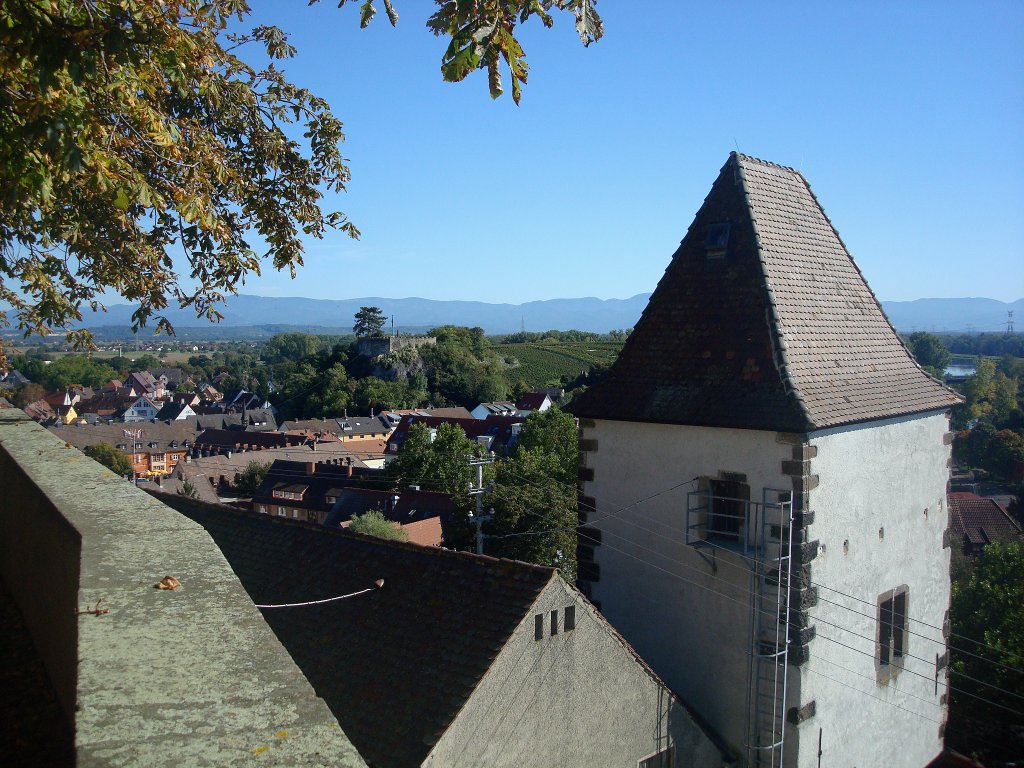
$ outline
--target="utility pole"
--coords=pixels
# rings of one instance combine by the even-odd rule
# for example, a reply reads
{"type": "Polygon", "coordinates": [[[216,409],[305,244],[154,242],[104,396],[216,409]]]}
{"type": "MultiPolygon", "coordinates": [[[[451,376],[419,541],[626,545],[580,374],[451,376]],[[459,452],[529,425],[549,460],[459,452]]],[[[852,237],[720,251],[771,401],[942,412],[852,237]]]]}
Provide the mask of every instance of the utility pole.
{"type": "Polygon", "coordinates": [[[485,489],[483,483],[483,466],[494,462],[493,453],[480,458],[470,457],[469,462],[471,467],[476,467],[477,472],[476,485],[470,485],[469,494],[476,497],[475,513],[471,513],[470,517],[471,521],[476,527],[476,554],[483,554],[483,544],[484,536],[482,532],[482,525],[486,522],[490,522],[494,517],[492,509],[490,514],[483,515],[483,496],[485,489]]]}

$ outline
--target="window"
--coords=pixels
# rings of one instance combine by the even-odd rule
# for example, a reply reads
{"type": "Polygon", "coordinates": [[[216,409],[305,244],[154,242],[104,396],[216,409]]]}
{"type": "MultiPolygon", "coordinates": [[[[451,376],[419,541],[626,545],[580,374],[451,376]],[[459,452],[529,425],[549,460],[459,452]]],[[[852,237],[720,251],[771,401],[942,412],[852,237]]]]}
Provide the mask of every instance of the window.
{"type": "Polygon", "coordinates": [[[564,621],[563,625],[566,633],[575,629],[575,606],[567,606],[564,611],[564,621]]]}
{"type": "Polygon", "coordinates": [[[902,586],[882,595],[879,600],[878,619],[878,654],[877,658],[880,676],[883,680],[893,677],[902,669],[904,657],[907,653],[908,628],[907,595],[907,586],[902,586]]]}
{"type": "Polygon", "coordinates": [[[706,257],[709,259],[720,259],[725,257],[728,246],[730,231],[731,227],[730,222],[711,224],[706,233],[705,241],[706,257]]]}
{"type": "Polygon", "coordinates": [[[535,640],[541,640],[543,636],[544,619],[543,614],[535,614],[535,640]]]}
{"type": "Polygon", "coordinates": [[[750,494],[750,486],[738,479],[715,479],[709,481],[709,519],[708,532],[710,536],[739,542],[743,541],[750,494]]]}
{"type": "Polygon", "coordinates": [[[638,761],[638,768],[671,768],[674,764],[674,746],[670,746],[638,761]]]}
{"type": "Polygon", "coordinates": [[[558,634],[558,613],[557,609],[550,612],[551,626],[551,635],[553,636],[558,634]]]}

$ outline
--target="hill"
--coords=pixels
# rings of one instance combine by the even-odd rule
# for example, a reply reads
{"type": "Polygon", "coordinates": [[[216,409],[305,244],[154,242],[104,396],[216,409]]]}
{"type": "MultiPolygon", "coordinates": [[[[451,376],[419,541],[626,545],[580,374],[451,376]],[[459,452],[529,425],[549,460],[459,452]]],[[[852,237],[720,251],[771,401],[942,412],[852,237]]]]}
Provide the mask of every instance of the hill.
{"type": "MultiPolygon", "coordinates": [[[[304,329],[314,332],[349,333],[354,315],[361,306],[378,306],[388,316],[394,318],[395,328],[404,333],[411,333],[446,324],[483,328],[487,334],[504,334],[522,330],[535,331],[576,329],[601,333],[632,327],[639,318],[651,295],[644,293],[625,299],[570,298],[512,304],[498,304],[470,301],[439,301],[420,298],[389,299],[382,296],[332,300],[264,297],[243,294],[229,298],[224,318],[215,331],[186,311],[171,308],[166,314],[180,334],[243,338],[270,335],[255,329],[304,329]]],[[[1015,311],[1020,322],[1024,322],[1024,299],[1009,303],[983,298],[935,298],[901,302],[883,301],[882,306],[897,329],[903,331],[923,330],[937,332],[996,331],[1005,329],[1008,310],[1015,311]]],[[[109,306],[109,312],[86,315],[84,323],[89,328],[104,327],[107,334],[119,327],[127,331],[134,306],[122,304],[109,306]]]]}

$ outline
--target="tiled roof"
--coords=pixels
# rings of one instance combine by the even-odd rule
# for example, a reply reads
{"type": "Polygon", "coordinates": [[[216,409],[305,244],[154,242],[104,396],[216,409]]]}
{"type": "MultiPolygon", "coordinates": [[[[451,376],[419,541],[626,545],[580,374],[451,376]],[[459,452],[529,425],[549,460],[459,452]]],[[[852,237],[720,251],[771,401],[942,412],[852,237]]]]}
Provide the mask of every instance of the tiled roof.
{"type": "Polygon", "coordinates": [[[983,497],[967,492],[953,492],[948,494],[951,529],[968,544],[974,546],[983,546],[996,539],[1022,536],[1021,529],[1005,510],[992,499],[983,497]]]}
{"type": "Polygon", "coordinates": [[[165,501],[206,528],[257,605],[305,602],[364,590],[383,578],[383,588],[357,597],[309,607],[264,610],[268,622],[319,695],[323,697],[353,744],[370,765],[391,768],[418,767],[441,734],[447,729],[545,586],[556,576],[554,570],[528,564],[375,539],[250,513],[234,512],[193,503],[178,496],[165,501]]]}
{"type": "Polygon", "coordinates": [[[798,432],[951,407],[960,397],[925,373],[903,345],[802,175],[796,170],[733,153],[720,173],[618,359],[608,374],[567,409],[582,417],[798,432]]]}
{"type": "Polygon", "coordinates": [[[119,423],[75,424],[58,427],[49,427],[49,430],[71,445],[80,449],[103,442],[116,446],[123,443],[129,449],[133,439],[124,434],[126,430],[133,431],[141,429],[142,434],[139,440],[142,444],[139,452],[156,452],[161,453],[173,450],[185,451],[187,447],[184,443],[194,441],[197,434],[194,422],[184,421],[168,422],[150,422],[130,424],[119,423]],[[149,445],[155,442],[156,446],[149,445]]]}

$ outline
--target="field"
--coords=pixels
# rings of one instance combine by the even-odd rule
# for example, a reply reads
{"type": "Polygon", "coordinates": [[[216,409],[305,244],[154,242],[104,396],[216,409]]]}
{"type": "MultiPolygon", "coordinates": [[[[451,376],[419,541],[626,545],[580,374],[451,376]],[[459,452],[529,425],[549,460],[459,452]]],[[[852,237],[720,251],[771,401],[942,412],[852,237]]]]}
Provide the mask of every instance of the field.
{"type": "Polygon", "coordinates": [[[498,344],[493,348],[510,364],[506,374],[510,381],[524,380],[529,386],[557,386],[564,377],[575,377],[596,365],[607,366],[614,361],[622,347],[622,342],[603,342],[567,342],[511,344],[498,344]]]}

